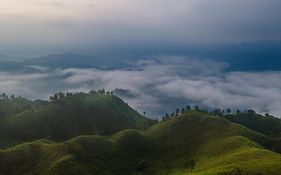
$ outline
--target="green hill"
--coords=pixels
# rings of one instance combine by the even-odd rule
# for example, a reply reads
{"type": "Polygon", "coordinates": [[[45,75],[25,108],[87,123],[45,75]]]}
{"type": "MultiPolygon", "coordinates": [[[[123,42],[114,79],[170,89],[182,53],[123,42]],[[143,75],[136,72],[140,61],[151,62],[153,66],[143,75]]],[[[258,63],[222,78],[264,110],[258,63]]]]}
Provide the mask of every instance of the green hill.
{"type": "Polygon", "coordinates": [[[0,117],[0,146],[6,146],[27,141],[33,141],[39,139],[47,139],[57,141],[63,141],[81,135],[91,135],[96,134],[105,136],[110,135],[125,129],[137,129],[142,130],[156,123],[156,121],[146,118],[142,116],[119,98],[113,95],[102,93],[93,92],[89,93],[65,94],[59,93],[52,97],[52,101],[34,101],[34,102],[26,100],[21,103],[14,103],[12,99],[2,100],[0,104],[0,112],[6,113],[0,117]]]}
{"type": "Polygon", "coordinates": [[[145,131],[131,130],[124,130],[110,137],[92,136],[80,136],[64,142],[58,143],[45,140],[22,144],[15,147],[0,151],[0,174],[11,175],[17,174],[76,175],[100,174],[101,175],[119,175],[130,174],[139,175],[143,174],[152,175],[160,175],[164,174],[177,175],[279,175],[281,171],[281,155],[266,149],[261,146],[269,140],[267,136],[251,130],[241,125],[232,123],[226,119],[215,117],[199,112],[192,111],[177,117],[159,123],[145,131]]]}
{"type": "Polygon", "coordinates": [[[281,119],[268,115],[264,116],[257,114],[253,111],[251,112],[234,114],[232,115],[228,115],[224,116],[224,117],[232,122],[241,124],[251,129],[262,133],[269,136],[274,137],[281,137],[281,119]]]}

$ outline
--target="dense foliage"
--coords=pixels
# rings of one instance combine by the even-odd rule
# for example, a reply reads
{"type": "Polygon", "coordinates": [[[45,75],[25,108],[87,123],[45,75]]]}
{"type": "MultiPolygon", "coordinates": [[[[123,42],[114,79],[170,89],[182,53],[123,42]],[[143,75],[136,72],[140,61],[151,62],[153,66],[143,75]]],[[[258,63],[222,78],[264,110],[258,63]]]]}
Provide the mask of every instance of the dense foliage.
{"type": "Polygon", "coordinates": [[[58,93],[51,97],[50,96],[50,101],[30,101],[20,97],[10,98],[6,98],[0,101],[0,110],[1,114],[0,125],[0,146],[6,146],[17,143],[39,139],[47,139],[60,141],[72,138],[76,136],[89,134],[110,135],[124,129],[138,129],[142,130],[151,126],[156,122],[142,116],[119,98],[110,93],[103,90],[96,91],[92,91],[88,93],[58,93]]]}

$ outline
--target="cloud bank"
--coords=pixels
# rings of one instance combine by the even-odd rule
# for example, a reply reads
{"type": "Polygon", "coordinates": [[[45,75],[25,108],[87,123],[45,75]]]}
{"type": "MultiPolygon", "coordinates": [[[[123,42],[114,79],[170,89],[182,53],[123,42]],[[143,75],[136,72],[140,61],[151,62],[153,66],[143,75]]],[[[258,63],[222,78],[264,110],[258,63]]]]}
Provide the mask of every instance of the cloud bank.
{"type": "Polygon", "coordinates": [[[5,72],[0,73],[0,91],[10,94],[22,95],[31,98],[46,98],[54,92],[63,91],[88,91],[94,89],[104,88],[108,90],[113,90],[132,106],[141,112],[146,111],[148,115],[154,118],[161,117],[161,115],[174,111],[178,107],[183,107],[188,104],[193,105],[198,105],[207,109],[221,108],[242,109],[253,109],[260,113],[270,113],[281,117],[281,71],[247,72],[224,71],[228,66],[227,64],[213,61],[196,59],[187,59],[183,57],[178,57],[162,56],[149,60],[139,61],[126,68],[110,70],[104,70],[92,68],[83,69],[79,68],[57,69],[48,69],[32,65],[33,72],[23,73],[17,74],[5,72]]]}

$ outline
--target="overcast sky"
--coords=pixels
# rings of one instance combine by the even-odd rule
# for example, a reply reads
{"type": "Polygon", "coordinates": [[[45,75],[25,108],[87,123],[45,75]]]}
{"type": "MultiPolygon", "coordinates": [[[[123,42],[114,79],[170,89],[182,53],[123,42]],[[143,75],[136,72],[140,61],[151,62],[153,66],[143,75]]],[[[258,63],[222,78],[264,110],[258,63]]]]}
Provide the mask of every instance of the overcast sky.
{"type": "Polygon", "coordinates": [[[32,99],[41,98],[46,99],[55,92],[62,91],[86,91],[103,88],[110,90],[117,89],[126,101],[139,111],[146,111],[148,115],[156,118],[186,104],[198,105],[207,109],[221,108],[242,109],[254,109],[262,114],[268,112],[281,117],[281,19],[281,0],[120,0],[3,0],[0,4],[0,62],[0,92],[24,96],[32,99]],[[50,56],[41,61],[11,63],[2,61],[15,60],[19,61],[29,57],[69,52],[90,55],[85,57],[77,54],[70,54],[50,56]],[[97,64],[104,61],[106,66],[97,64]]]}
{"type": "Polygon", "coordinates": [[[10,0],[1,2],[0,7],[0,53],[15,55],[31,55],[73,51],[80,52],[90,52],[94,53],[103,50],[105,52],[110,49],[134,47],[141,50],[141,47],[154,47],[161,44],[169,45],[173,46],[177,45],[194,44],[225,43],[246,42],[270,40],[277,40],[281,39],[281,13],[280,9],[281,5],[281,1],[277,0],[177,0],[170,1],[156,0],[52,0],[10,0]]]}

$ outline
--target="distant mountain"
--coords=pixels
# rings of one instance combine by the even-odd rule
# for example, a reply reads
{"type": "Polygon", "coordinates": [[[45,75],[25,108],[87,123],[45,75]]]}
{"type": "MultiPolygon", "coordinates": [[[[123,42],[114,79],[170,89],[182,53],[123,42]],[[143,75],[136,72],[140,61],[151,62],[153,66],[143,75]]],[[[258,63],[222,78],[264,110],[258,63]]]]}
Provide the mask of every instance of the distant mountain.
{"type": "Polygon", "coordinates": [[[0,146],[10,145],[10,144],[39,139],[47,139],[60,141],[72,138],[76,136],[88,134],[110,135],[125,129],[137,129],[142,130],[149,127],[155,123],[155,121],[142,116],[119,98],[116,96],[102,93],[92,92],[88,94],[86,93],[70,94],[58,96],[56,93],[52,102],[42,101],[16,100],[17,98],[2,100],[0,103],[0,124],[0,146]]]}
{"type": "Polygon", "coordinates": [[[35,65],[48,67],[53,68],[74,68],[72,67],[79,68],[88,68],[92,67],[103,68],[116,68],[121,67],[125,65],[127,65],[125,61],[124,62],[117,59],[115,59],[104,57],[100,58],[100,57],[86,55],[73,53],[66,53],[64,54],[57,54],[40,57],[28,59],[24,60],[22,64],[27,65],[35,65]]]}
{"type": "MultiPolygon", "coordinates": [[[[71,68],[69,67],[84,68],[94,67],[103,68],[122,68],[127,67],[131,63],[137,62],[139,60],[144,60],[148,58],[153,59],[152,56],[163,55],[179,55],[188,58],[197,58],[215,61],[228,64],[226,71],[258,71],[281,70],[281,44],[280,40],[275,42],[264,42],[242,43],[227,45],[218,45],[197,47],[193,46],[185,47],[181,48],[177,46],[173,52],[167,52],[167,49],[161,50],[154,50],[150,52],[140,53],[136,53],[136,51],[132,54],[118,53],[109,53],[96,56],[87,55],[83,54],[71,53],[53,54],[45,56],[30,58],[28,59],[18,58],[0,54],[0,70],[17,70],[26,66],[34,65],[55,68],[71,68]]],[[[159,57],[155,57],[156,60],[159,57]]]]}
{"type": "Polygon", "coordinates": [[[21,62],[21,61],[25,59],[23,58],[19,58],[7,55],[0,54],[0,70],[3,71],[11,71],[18,70],[23,68],[23,66],[21,62]]]}
{"type": "Polygon", "coordinates": [[[12,56],[1,54],[0,55],[0,61],[19,61],[23,59],[25,58],[20,58],[12,56]]]}
{"type": "Polygon", "coordinates": [[[50,55],[37,58],[33,58],[25,60],[24,63],[24,64],[29,65],[36,65],[50,67],[60,68],[77,67],[81,67],[86,68],[84,67],[89,67],[97,65],[102,65],[103,63],[103,61],[92,56],[83,55],[72,53],[65,53],[67,54],[62,54],[50,55]]]}
{"type": "Polygon", "coordinates": [[[37,66],[37,67],[54,68],[54,69],[61,68],[89,68],[93,67],[104,68],[111,67],[107,63],[106,59],[101,59],[91,56],[79,54],[71,53],[66,53],[64,54],[60,54],[50,55],[39,57],[24,59],[16,59],[12,57],[7,56],[2,56],[2,58],[0,54],[0,70],[5,71],[26,71],[26,68],[37,66]]]}
{"type": "MultiPolygon", "coordinates": [[[[39,140],[35,142],[21,144],[15,147],[0,151],[0,174],[10,175],[19,174],[78,175],[88,175],[92,174],[103,175],[128,175],[132,174],[145,175],[160,175],[164,174],[175,175],[279,175],[281,171],[281,155],[277,153],[267,150],[261,146],[269,139],[267,136],[251,130],[241,125],[235,124],[227,120],[220,117],[214,117],[203,112],[189,111],[178,117],[174,117],[156,124],[146,131],[131,130],[125,130],[115,134],[110,137],[92,136],[80,136],[61,143],[57,143],[46,140],[39,140]]],[[[70,107],[65,110],[72,110],[70,107]]],[[[62,128],[64,123],[61,122],[62,128]]]]}

